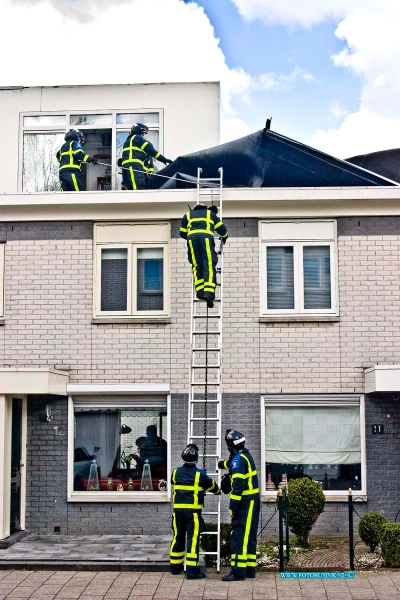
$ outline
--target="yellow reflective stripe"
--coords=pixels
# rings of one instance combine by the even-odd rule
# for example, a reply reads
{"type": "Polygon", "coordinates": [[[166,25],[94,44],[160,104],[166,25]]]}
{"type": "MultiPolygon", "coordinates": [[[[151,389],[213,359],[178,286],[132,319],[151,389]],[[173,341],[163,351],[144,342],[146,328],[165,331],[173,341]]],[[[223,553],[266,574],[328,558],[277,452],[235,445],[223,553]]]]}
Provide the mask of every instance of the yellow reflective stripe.
{"type": "Polygon", "coordinates": [[[191,566],[197,566],[198,562],[197,564],[197,561],[193,561],[187,560],[186,563],[186,565],[191,566]]]}
{"type": "Polygon", "coordinates": [[[223,225],[222,221],[219,222],[213,226],[216,228],[221,227],[219,226],[223,225]]]}
{"type": "Polygon", "coordinates": [[[238,555],[238,559],[241,560],[247,560],[247,555],[238,555]]]}
{"type": "Polygon", "coordinates": [[[244,568],[246,567],[246,563],[238,562],[236,566],[238,567],[242,567],[244,568]]]}
{"type": "Polygon", "coordinates": [[[248,471],[250,475],[248,483],[249,493],[252,493],[253,491],[252,473],[256,474],[256,471],[252,471],[252,467],[250,462],[248,458],[243,454],[240,455],[246,460],[246,461],[248,465],[248,471]]]}
{"type": "Polygon", "coordinates": [[[187,490],[194,491],[199,490],[197,491],[203,490],[203,488],[195,485],[176,485],[175,488],[177,490],[187,490]]]}
{"type": "Polygon", "coordinates": [[[222,239],[228,236],[228,232],[225,234],[220,236],[222,239]]]}
{"type": "Polygon", "coordinates": [[[174,546],[176,542],[177,533],[176,518],[175,514],[173,514],[172,524],[173,526],[173,530],[174,534],[173,539],[171,543],[170,550],[170,555],[174,555],[176,554],[171,552],[173,551],[171,551],[174,546]]]}
{"type": "Polygon", "coordinates": [[[172,473],[173,492],[173,496],[172,500],[174,506],[176,494],[175,490],[176,476],[177,469],[175,468],[172,473]]]}
{"type": "Polygon", "coordinates": [[[243,543],[242,551],[243,555],[247,556],[247,551],[248,543],[250,528],[252,520],[252,516],[254,507],[254,501],[253,499],[250,503],[249,509],[246,521],[245,533],[243,543]]]}
{"type": "Polygon", "coordinates": [[[136,191],[137,187],[135,179],[134,171],[132,167],[129,167],[129,171],[132,185],[134,191],[135,189],[136,191]]]}
{"type": "Polygon", "coordinates": [[[184,562],[184,558],[180,558],[182,559],[170,559],[170,563],[173,564],[182,564],[184,562]]]}
{"type": "Polygon", "coordinates": [[[255,471],[251,471],[246,474],[234,474],[233,473],[232,478],[242,478],[244,479],[254,475],[257,475],[257,471],[253,470],[255,471]]]}
{"type": "Polygon", "coordinates": [[[241,500],[241,496],[237,496],[232,494],[229,494],[230,499],[237,500],[241,501],[239,500],[241,500]]]}
{"type": "Polygon", "coordinates": [[[210,241],[211,240],[207,239],[205,241],[205,246],[206,250],[208,267],[209,277],[207,282],[205,282],[205,288],[207,285],[213,287],[213,280],[212,282],[213,276],[213,265],[211,252],[210,241]]]}
{"type": "Polygon", "coordinates": [[[135,159],[131,158],[133,159],[128,159],[124,161],[122,161],[121,165],[127,164],[130,163],[138,163],[143,166],[144,166],[144,164],[142,160],[138,159],[135,159]]]}
{"type": "MultiPolygon", "coordinates": [[[[194,532],[192,540],[191,552],[187,554],[187,557],[198,559],[196,551],[197,543],[199,535],[199,515],[195,512],[193,516],[194,520],[194,532]]],[[[200,478],[200,473],[198,472],[197,471],[196,476],[197,478],[197,474],[200,478]]]]}
{"type": "Polygon", "coordinates": [[[207,489],[206,490],[206,491],[210,491],[213,490],[216,484],[216,483],[213,479],[212,485],[207,489]]]}
{"type": "Polygon", "coordinates": [[[247,559],[254,559],[254,560],[256,559],[256,555],[254,554],[247,554],[247,559]]]}
{"type": "Polygon", "coordinates": [[[80,191],[78,182],[77,181],[75,173],[72,173],[71,176],[75,190],[76,191],[80,191]]]}
{"type": "Polygon", "coordinates": [[[236,558],[236,554],[232,554],[231,556],[232,560],[234,558],[236,558]]]}
{"type": "Polygon", "coordinates": [[[67,164],[60,167],[59,170],[67,169],[75,169],[80,170],[80,165],[71,164],[67,164]]]}
{"type": "Polygon", "coordinates": [[[175,508],[185,508],[195,510],[202,509],[203,507],[202,505],[198,504],[197,505],[193,504],[182,504],[174,503],[173,506],[175,508]]]}
{"type": "Polygon", "coordinates": [[[208,230],[201,230],[197,229],[192,231],[188,230],[188,235],[192,235],[201,233],[202,234],[206,234],[212,237],[214,237],[214,234],[208,230]]]}
{"type": "Polygon", "coordinates": [[[89,157],[89,155],[85,155],[82,161],[83,162],[85,162],[86,163],[89,157]]]}
{"type": "Polygon", "coordinates": [[[251,490],[247,490],[243,491],[242,495],[250,495],[254,494],[259,493],[259,488],[254,488],[251,490]]]}
{"type": "Polygon", "coordinates": [[[175,556],[177,557],[184,556],[184,551],[180,552],[174,552],[170,551],[170,556],[175,556]]]}
{"type": "Polygon", "coordinates": [[[188,231],[187,228],[185,228],[181,227],[180,230],[182,232],[187,232],[188,231]]]}
{"type": "Polygon", "coordinates": [[[251,567],[256,567],[257,565],[256,561],[247,561],[246,564],[246,566],[251,567]]]}
{"type": "Polygon", "coordinates": [[[200,473],[201,472],[197,471],[195,477],[194,485],[195,487],[194,500],[194,504],[198,505],[198,492],[203,489],[199,486],[200,474],[200,473]]]}
{"type": "Polygon", "coordinates": [[[160,152],[157,152],[154,158],[157,159],[158,159],[161,154],[160,152]]]}

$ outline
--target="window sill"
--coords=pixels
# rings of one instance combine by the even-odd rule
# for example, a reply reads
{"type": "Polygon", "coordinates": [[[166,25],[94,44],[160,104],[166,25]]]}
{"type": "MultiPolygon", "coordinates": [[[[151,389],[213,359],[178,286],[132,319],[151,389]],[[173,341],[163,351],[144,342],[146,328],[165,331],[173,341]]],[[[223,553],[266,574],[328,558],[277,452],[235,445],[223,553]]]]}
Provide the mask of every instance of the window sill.
{"type": "Polygon", "coordinates": [[[122,318],[114,317],[106,317],[104,318],[93,318],[91,322],[93,324],[127,324],[131,323],[146,324],[171,324],[171,318],[167,317],[120,317],[122,318]]]}
{"type": "Polygon", "coordinates": [[[259,318],[259,323],[268,322],[339,322],[340,319],[338,315],[280,315],[272,315],[270,316],[263,316],[259,318]]]}
{"type": "Polygon", "coordinates": [[[90,493],[80,492],[74,493],[66,500],[69,502],[83,502],[102,503],[106,502],[119,503],[137,503],[144,502],[148,503],[159,502],[170,502],[170,500],[167,496],[167,492],[150,492],[152,493],[132,491],[134,492],[88,492],[90,493]]]}
{"type": "MultiPolygon", "coordinates": [[[[336,503],[340,502],[344,503],[348,503],[348,495],[346,491],[343,495],[324,495],[327,503],[331,502],[336,503]]],[[[353,492],[353,499],[355,503],[361,503],[367,501],[367,494],[357,494],[353,492]]],[[[277,493],[269,495],[262,495],[261,502],[267,502],[270,500],[275,500],[276,502],[277,497],[277,493]]]]}

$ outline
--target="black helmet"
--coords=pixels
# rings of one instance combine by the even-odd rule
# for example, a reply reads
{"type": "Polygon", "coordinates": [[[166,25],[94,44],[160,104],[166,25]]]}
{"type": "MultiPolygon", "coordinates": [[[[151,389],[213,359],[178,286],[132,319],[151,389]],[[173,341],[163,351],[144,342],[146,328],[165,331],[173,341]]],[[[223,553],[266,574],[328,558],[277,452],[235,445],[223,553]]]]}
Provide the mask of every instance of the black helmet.
{"type": "Polygon", "coordinates": [[[239,432],[235,430],[231,429],[227,429],[225,436],[225,441],[227,445],[228,449],[237,450],[244,448],[245,442],[245,436],[239,432]]]}
{"type": "Polygon", "coordinates": [[[148,126],[142,123],[137,123],[132,126],[131,131],[132,134],[139,134],[141,135],[144,131],[144,133],[148,133],[148,126]]]}
{"type": "Polygon", "coordinates": [[[198,460],[198,453],[199,449],[197,445],[195,444],[188,444],[183,451],[181,455],[182,458],[185,463],[196,463],[198,460]]]}
{"type": "Polygon", "coordinates": [[[219,213],[218,212],[218,207],[216,205],[212,205],[214,206],[209,207],[209,210],[215,214],[219,213]]]}
{"type": "Polygon", "coordinates": [[[84,140],[84,136],[82,132],[82,131],[74,129],[72,130],[70,130],[65,136],[65,141],[73,141],[73,140],[77,141],[84,140]]]}

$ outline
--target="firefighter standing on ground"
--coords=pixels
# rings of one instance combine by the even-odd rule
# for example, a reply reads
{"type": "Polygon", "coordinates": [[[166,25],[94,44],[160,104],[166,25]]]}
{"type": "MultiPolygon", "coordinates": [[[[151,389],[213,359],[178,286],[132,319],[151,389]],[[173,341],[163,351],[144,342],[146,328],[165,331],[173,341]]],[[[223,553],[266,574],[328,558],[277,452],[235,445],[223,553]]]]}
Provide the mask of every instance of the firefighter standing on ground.
{"type": "Polygon", "coordinates": [[[65,142],[57,153],[56,157],[59,164],[59,173],[60,187],[61,191],[81,191],[80,181],[81,163],[87,163],[98,164],[98,161],[84,152],[83,148],[84,140],[84,134],[79,130],[70,130],[65,136],[65,142]]]}
{"type": "Polygon", "coordinates": [[[223,581],[240,581],[246,578],[254,578],[256,574],[256,559],[257,533],[260,505],[258,478],[254,461],[250,453],[245,447],[245,436],[235,430],[226,430],[225,440],[231,457],[227,460],[220,460],[217,465],[221,469],[229,469],[232,484],[230,495],[229,511],[231,518],[232,531],[231,540],[231,572],[222,578],[223,581]]]}
{"type": "Polygon", "coordinates": [[[201,579],[207,576],[199,570],[199,550],[200,534],[204,529],[204,523],[201,513],[204,503],[204,496],[206,491],[219,494],[220,490],[216,482],[207,475],[206,471],[195,467],[198,460],[198,448],[196,444],[190,444],[182,451],[183,466],[174,469],[171,476],[171,481],[173,493],[173,515],[172,519],[173,537],[170,549],[170,572],[174,575],[178,575],[183,567],[186,547],[186,579],[201,579]]]}
{"type": "Polygon", "coordinates": [[[220,235],[224,244],[229,236],[226,227],[217,215],[218,209],[215,205],[210,208],[202,204],[197,204],[194,208],[185,214],[181,221],[180,236],[187,241],[188,251],[188,259],[192,267],[197,298],[204,299],[207,303],[208,308],[212,308],[215,296],[216,280],[216,266],[218,261],[218,257],[215,250],[214,235],[214,230],[220,235]]]}
{"type": "Polygon", "coordinates": [[[131,131],[124,144],[121,158],[118,162],[118,166],[123,167],[122,188],[128,190],[146,189],[147,186],[145,165],[146,155],[158,160],[166,165],[171,163],[172,161],[166,158],[155,149],[151,143],[145,140],[144,135],[148,134],[148,127],[141,123],[137,123],[132,126],[131,131]]]}

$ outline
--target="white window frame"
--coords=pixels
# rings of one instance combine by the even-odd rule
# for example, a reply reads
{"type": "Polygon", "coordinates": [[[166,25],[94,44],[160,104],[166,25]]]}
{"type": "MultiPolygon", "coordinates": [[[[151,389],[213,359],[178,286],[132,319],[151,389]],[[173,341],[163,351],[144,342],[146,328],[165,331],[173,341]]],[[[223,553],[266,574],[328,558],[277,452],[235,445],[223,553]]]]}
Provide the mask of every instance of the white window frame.
{"type": "MultiPolygon", "coordinates": [[[[113,503],[138,502],[170,502],[171,498],[170,480],[171,474],[171,398],[170,394],[165,394],[163,403],[157,402],[156,396],[154,399],[154,409],[165,408],[165,399],[166,397],[167,417],[167,430],[166,434],[167,448],[167,487],[166,491],[154,490],[150,492],[138,491],[97,491],[93,492],[83,491],[74,491],[74,396],[68,395],[68,467],[67,502],[109,502],[113,503]]],[[[153,407],[148,401],[143,400],[143,406],[137,400],[131,404],[124,402],[122,406],[118,398],[118,389],[120,386],[116,384],[114,394],[116,394],[114,400],[112,393],[106,395],[95,404],[100,408],[108,408],[112,406],[117,408],[136,409],[153,407]]],[[[147,387],[151,390],[152,387],[150,383],[147,387]]]]}
{"type": "Polygon", "coordinates": [[[5,251],[6,243],[0,243],[0,318],[4,318],[4,298],[5,292],[4,294],[5,280],[5,251]]]}
{"type": "MultiPolygon", "coordinates": [[[[71,116],[76,115],[111,115],[111,125],[100,125],[96,128],[106,128],[112,130],[112,151],[111,155],[112,175],[112,190],[117,191],[117,172],[118,170],[116,152],[116,139],[117,131],[129,131],[133,123],[116,124],[116,120],[117,114],[135,114],[139,115],[147,113],[158,114],[159,118],[158,123],[152,123],[148,125],[149,130],[154,130],[159,132],[159,148],[156,149],[162,154],[164,154],[164,112],[162,108],[126,108],[122,109],[84,110],[67,111],[63,110],[59,111],[32,111],[20,113],[19,175],[18,178],[18,192],[23,193],[23,155],[24,133],[38,134],[51,133],[60,133],[64,134],[72,128],[78,128],[83,131],[95,128],[95,125],[84,125],[74,126],[70,125],[71,116]],[[60,125],[28,126],[24,125],[24,117],[32,117],[34,116],[64,116],[65,120],[65,125],[63,129],[60,125]]],[[[52,192],[38,192],[41,193],[54,193],[52,192]]]]}
{"type": "Polygon", "coordinates": [[[330,219],[328,220],[294,220],[272,221],[260,221],[259,226],[260,262],[260,316],[291,316],[295,317],[306,316],[334,316],[339,314],[338,289],[337,230],[337,220],[330,219]],[[304,309],[304,283],[303,260],[303,250],[304,246],[328,246],[330,250],[331,292],[331,309],[304,309]],[[293,247],[294,291],[294,309],[268,309],[267,304],[267,247],[293,247]],[[318,223],[324,224],[323,230],[327,233],[318,234],[318,223]],[[295,225],[301,225],[301,230],[298,234],[295,230],[295,225]],[[286,237],[284,232],[285,223],[288,229],[286,237]],[[274,226],[277,225],[275,239],[274,226]]]}
{"type": "MultiPolygon", "coordinates": [[[[332,407],[359,406],[360,412],[360,427],[361,461],[362,489],[354,491],[354,497],[366,498],[367,491],[366,484],[366,450],[365,427],[365,400],[364,395],[354,394],[336,394],[318,395],[314,394],[304,395],[272,395],[265,395],[261,397],[261,495],[264,501],[276,496],[278,491],[266,490],[266,450],[265,446],[266,428],[266,409],[269,407],[322,407],[332,407]]],[[[344,501],[348,495],[348,490],[323,490],[327,500],[336,501],[344,501]]]]}
{"type": "Polygon", "coordinates": [[[135,320],[143,318],[150,319],[168,318],[170,314],[170,244],[171,234],[169,222],[127,222],[123,223],[98,223],[94,225],[94,301],[93,312],[94,318],[104,318],[123,317],[135,320]],[[103,249],[128,249],[127,311],[101,311],[101,253],[103,249]],[[144,248],[163,248],[163,310],[140,311],[136,310],[137,302],[137,250],[144,248]],[[102,234],[98,228],[109,227],[109,233],[102,234]],[[114,238],[121,239],[120,243],[114,238]],[[159,231],[161,225],[163,230],[159,231]]]}

